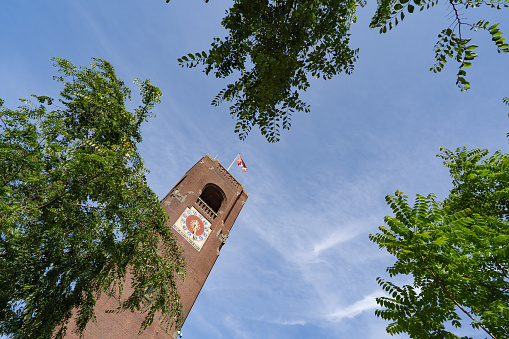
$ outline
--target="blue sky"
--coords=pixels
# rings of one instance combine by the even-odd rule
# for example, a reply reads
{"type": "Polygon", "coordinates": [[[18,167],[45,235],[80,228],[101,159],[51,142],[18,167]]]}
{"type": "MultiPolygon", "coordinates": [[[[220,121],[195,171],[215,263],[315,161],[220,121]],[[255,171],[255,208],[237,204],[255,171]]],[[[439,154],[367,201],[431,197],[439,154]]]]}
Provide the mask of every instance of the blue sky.
{"type": "MultiPolygon", "coordinates": [[[[158,116],[144,125],[141,152],[149,169],[148,182],[159,197],[163,197],[192,165],[207,153],[218,157],[226,168],[240,151],[248,168],[247,174],[233,166],[231,172],[245,187],[250,196],[183,328],[184,338],[387,338],[384,321],[374,316],[375,298],[384,294],[375,281],[395,260],[368,240],[390,212],[384,201],[385,196],[399,190],[409,195],[435,193],[441,198],[445,197],[451,185],[447,170],[436,156],[441,145],[452,149],[463,146],[507,151],[508,106],[503,106],[502,97],[508,95],[508,56],[497,54],[487,33],[477,33],[473,42],[480,46],[478,58],[468,74],[473,88],[464,94],[455,85],[456,64],[448,65],[441,75],[430,72],[434,56],[433,47],[438,33],[452,22],[447,5],[441,3],[431,10],[410,15],[392,33],[381,35],[367,27],[376,5],[372,2],[358,12],[359,18],[352,31],[352,45],[360,48],[360,57],[352,76],[341,75],[329,81],[315,80],[303,97],[311,106],[311,113],[294,115],[291,130],[283,132],[281,142],[269,145],[255,128],[244,142],[233,133],[235,122],[229,115],[227,105],[213,107],[209,103],[226,82],[205,75],[198,69],[181,68],[175,60],[186,53],[206,50],[213,37],[225,35],[219,23],[231,1],[172,0],[169,5],[162,0],[132,1],[40,1],[16,0],[3,3],[0,14],[0,97],[6,100],[5,107],[17,107],[17,98],[27,98],[32,93],[57,97],[60,86],[51,79],[55,72],[49,59],[54,56],[68,59],[77,65],[86,65],[93,56],[111,61],[120,77],[129,84],[136,78],[150,78],[163,92],[162,102],[154,109],[158,116]]],[[[499,23],[508,12],[475,10],[465,15],[472,20],[484,17],[499,23]]],[[[463,331],[481,339],[482,334],[467,330],[463,331]]],[[[133,107],[136,103],[136,89],[133,85],[133,107]]],[[[509,31],[504,21],[499,28],[509,31]]]]}

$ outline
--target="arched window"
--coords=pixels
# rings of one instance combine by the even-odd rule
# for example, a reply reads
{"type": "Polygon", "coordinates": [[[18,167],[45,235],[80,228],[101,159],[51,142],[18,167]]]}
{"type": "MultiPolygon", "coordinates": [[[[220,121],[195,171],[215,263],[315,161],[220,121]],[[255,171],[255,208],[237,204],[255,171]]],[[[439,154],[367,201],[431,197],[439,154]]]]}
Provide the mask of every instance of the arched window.
{"type": "Polygon", "coordinates": [[[205,186],[205,187],[201,195],[200,194],[200,199],[207,204],[207,206],[211,209],[217,214],[222,204],[225,200],[225,195],[221,189],[217,185],[213,184],[209,184],[205,186]]]}

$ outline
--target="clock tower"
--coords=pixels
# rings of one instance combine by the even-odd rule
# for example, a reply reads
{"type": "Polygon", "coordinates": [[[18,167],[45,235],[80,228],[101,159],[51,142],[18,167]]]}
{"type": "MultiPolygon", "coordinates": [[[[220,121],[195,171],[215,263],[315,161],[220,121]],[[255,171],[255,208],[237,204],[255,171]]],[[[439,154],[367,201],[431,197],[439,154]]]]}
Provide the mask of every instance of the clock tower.
{"type": "Polygon", "coordinates": [[[207,154],[190,169],[160,203],[168,215],[176,239],[182,247],[184,256],[186,260],[186,270],[187,276],[184,282],[178,289],[183,306],[184,320],[186,319],[215,262],[220,255],[221,248],[225,243],[235,221],[248,197],[248,194],[243,187],[219,162],[207,154]]]}
{"type": "MultiPolygon", "coordinates": [[[[207,154],[190,169],[160,202],[169,218],[169,225],[183,250],[183,255],[186,261],[186,277],[184,281],[179,281],[178,291],[183,308],[183,320],[185,321],[214,264],[219,256],[234,223],[249,195],[240,183],[216,160],[207,154]]],[[[140,325],[144,318],[143,314],[126,312],[118,313],[105,313],[106,310],[116,309],[118,302],[114,297],[102,296],[98,301],[95,309],[97,318],[95,323],[89,323],[84,332],[84,338],[161,338],[168,339],[177,337],[177,332],[167,334],[163,328],[158,325],[157,319],[143,332],[138,336],[140,325]]],[[[67,332],[67,338],[77,338],[70,327],[67,332]]]]}

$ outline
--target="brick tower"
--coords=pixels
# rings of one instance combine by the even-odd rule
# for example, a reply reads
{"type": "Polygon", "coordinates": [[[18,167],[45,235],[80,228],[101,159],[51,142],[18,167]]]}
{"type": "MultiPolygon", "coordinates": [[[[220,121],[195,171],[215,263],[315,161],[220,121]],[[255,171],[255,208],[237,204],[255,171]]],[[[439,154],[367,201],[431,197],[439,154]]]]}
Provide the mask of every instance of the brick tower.
{"type": "MultiPolygon", "coordinates": [[[[183,307],[184,322],[187,317],[212,268],[216,261],[234,223],[248,197],[248,193],[244,190],[242,185],[216,160],[207,154],[191,168],[162,200],[161,204],[169,218],[169,222],[178,242],[182,246],[185,259],[187,276],[183,284],[180,284],[178,289],[183,307]]],[[[143,314],[126,312],[105,314],[104,311],[118,307],[118,300],[114,297],[103,296],[98,301],[96,306],[97,324],[89,323],[84,333],[84,338],[176,338],[176,333],[169,335],[158,324],[156,320],[138,337],[140,325],[144,318],[143,314]]],[[[69,329],[67,338],[76,338],[69,329]]],[[[130,291],[127,287],[125,292],[130,291]]]]}
{"type": "Polygon", "coordinates": [[[183,306],[185,320],[220,253],[221,248],[224,244],[235,221],[248,197],[248,193],[244,190],[242,185],[217,161],[207,154],[189,170],[160,203],[168,215],[179,243],[183,247],[187,274],[184,285],[179,287],[179,292],[183,306]]]}

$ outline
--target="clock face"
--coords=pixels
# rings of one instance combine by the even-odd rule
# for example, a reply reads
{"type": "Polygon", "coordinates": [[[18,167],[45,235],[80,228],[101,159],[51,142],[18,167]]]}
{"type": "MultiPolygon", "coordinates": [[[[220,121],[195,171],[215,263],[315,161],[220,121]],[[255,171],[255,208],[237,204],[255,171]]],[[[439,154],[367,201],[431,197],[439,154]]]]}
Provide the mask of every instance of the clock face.
{"type": "Polygon", "coordinates": [[[196,250],[200,251],[209,235],[211,231],[211,226],[210,222],[205,219],[194,207],[190,207],[185,210],[178,219],[172,227],[193,246],[196,250]]]}

